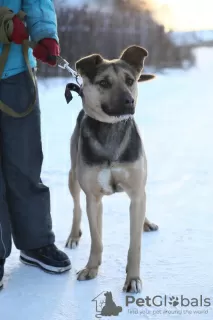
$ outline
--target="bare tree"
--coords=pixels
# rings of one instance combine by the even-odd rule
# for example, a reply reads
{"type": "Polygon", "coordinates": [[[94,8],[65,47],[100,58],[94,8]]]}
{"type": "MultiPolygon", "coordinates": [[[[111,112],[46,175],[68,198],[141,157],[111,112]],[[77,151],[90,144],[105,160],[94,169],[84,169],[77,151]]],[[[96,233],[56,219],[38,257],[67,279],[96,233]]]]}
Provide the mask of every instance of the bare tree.
{"type": "Polygon", "coordinates": [[[94,0],[94,2],[98,5],[102,6],[106,6],[110,7],[110,6],[114,9],[116,9],[120,11],[125,11],[129,10],[133,11],[144,10],[151,10],[151,9],[153,5],[153,0],[101,0],[103,1],[98,0],[94,0]]]}

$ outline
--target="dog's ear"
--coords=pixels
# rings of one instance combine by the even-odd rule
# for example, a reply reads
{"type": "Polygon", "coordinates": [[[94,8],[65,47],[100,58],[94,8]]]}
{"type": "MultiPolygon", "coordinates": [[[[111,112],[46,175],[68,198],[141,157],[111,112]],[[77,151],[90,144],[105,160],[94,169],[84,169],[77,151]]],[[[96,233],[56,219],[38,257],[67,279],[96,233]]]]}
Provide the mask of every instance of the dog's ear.
{"type": "Polygon", "coordinates": [[[153,74],[141,74],[138,80],[138,82],[142,82],[151,80],[155,78],[156,76],[153,74]]]}
{"type": "Polygon", "coordinates": [[[129,47],[122,52],[120,56],[120,59],[124,61],[130,65],[139,73],[142,71],[144,65],[144,61],[145,59],[148,55],[148,51],[142,47],[134,45],[129,47]]]}
{"type": "Polygon", "coordinates": [[[84,75],[90,79],[91,80],[95,77],[97,68],[103,61],[103,59],[101,55],[97,54],[94,54],[87,56],[77,61],[75,65],[77,71],[81,76],[85,76],[84,75]]]}

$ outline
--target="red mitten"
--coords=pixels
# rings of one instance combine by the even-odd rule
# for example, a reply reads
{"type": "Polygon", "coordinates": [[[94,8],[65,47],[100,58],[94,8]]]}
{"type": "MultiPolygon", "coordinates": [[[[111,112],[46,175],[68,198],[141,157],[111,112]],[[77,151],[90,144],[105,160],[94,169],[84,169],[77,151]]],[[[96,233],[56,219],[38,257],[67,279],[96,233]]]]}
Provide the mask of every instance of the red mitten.
{"type": "Polygon", "coordinates": [[[60,55],[60,49],[59,45],[55,39],[48,38],[44,38],[46,39],[41,40],[36,46],[33,51],[33,54],[36,59],[40,60],[45,63],[47,63],[52,66],[55,66],[56,64],[56,57],[60,55]]]}
{"type": "Polygon", "coordinates": [[[13,22],[13,30],[12,34],[10,38],[11,41],[17,44],[22,44],[23,40],[25,40],[29,38],[29,36],[26,28],[23,22],[15,15],[12,20],[13,22]]]}

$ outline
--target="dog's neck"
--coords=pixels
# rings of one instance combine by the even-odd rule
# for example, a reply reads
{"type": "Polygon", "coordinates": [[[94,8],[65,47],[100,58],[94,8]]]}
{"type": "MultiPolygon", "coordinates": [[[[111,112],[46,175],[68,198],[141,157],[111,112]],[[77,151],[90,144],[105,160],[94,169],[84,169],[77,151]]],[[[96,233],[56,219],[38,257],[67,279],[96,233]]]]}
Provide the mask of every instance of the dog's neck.
{"type": "Polygon", "coordinates": [[[112,125],[113,126],[117,124],[121,124],[119,125],[123,126],[123,124],[129,120],[133,120],[134,119],[132,115],[129,115],[117,117],[112,117],[111,116],[112,120],[111,122],[97,119],[89,115],[85,112],[85,116],[89,119],[89,121],[96,123],[95,122],[100,125],[104,124],[108,126],[112,125]],[[115,122],[114,119],[114,118],[116,118],[115,122]]]}
{"type": "Polygon", "coordinates": [[[89,151],[87,152],[95,155],[95,158],[107,159],[109,162],[118,161],[121,159],[122,155],[134,146],[135,140],[138,144],[137,134],[137,131],[134,119],[131,118],[114,123],[105,123],[97,120],[85,114],[82,122],[81,131],[81,135],[84,146],[82,150],[86,148],[89,151]]]}
{"type": "Polygon", "coordinates": [[[113,144],[117,143],[121,143],[124,137],[128,132],[128,128],[132,128],[131,127],[134,122],[134,118],[130,117],[126,119],[111,123],[107,122],[103,122],[95,119],[87,115],[85,115],[87,125],[92,133],[93,133],[94,137],[103,143],[110,143],[110,140],[113,140],[113,144]]]}

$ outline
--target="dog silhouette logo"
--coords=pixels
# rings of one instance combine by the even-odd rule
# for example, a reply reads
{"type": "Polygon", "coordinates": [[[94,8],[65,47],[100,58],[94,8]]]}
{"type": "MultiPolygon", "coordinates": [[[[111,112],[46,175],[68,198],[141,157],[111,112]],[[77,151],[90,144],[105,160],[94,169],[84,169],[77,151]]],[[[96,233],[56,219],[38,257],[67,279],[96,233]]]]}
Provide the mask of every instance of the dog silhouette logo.
{"type": "Polygon", "coordinates": [[[117,306],[113,299],[112,292],[108,291],[103,291],[103,292],[93,299],[92,302],[96,302],[96,318],[100,318],[110,316],[119,316],[119,312],[120,314],[122,312],[122,308],[121,306],[117,306]]]}

